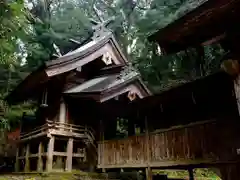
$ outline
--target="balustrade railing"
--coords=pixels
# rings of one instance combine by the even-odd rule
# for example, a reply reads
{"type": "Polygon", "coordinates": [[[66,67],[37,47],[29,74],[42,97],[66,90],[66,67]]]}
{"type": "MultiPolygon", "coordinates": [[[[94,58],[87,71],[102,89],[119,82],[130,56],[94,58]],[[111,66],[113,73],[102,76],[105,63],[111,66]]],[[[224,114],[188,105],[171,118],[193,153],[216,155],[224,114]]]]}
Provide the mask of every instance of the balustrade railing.
{"type": "Polygon", "coordinates": [[[229,161],[237,156],[236,150],[239,145],[236,145],[236,131],[230,124],[214,121],[209,121],[200,123],[163,130],[156,131],[152,133],[129,137],[125,139],[115,140],[109,140],[98,143],[98,167],[103,168],[139,167],[148,166],[156,167],[174,165],[178,165],[201,163],[211,163],[229,161]]]}
{"type": "Polygon", "coordinates": [[[20,139],[24,139],[29,137],[38,135],[42,134],[47,133],[48,128],[49,128],[47,123],[45,124],[40,126],[33,129],[29,132],[21,132],[20,135],[20,139]]]}
{"type": "Polygon", "coordinates": [[[88,139],[90,142],[94,142],[95,138],[94,134],[95,134],[94,130],[90,127],[78,125],[71,124],[58,122],[51,121],[47,120],[45,124],[35,128],[31,130],[31,132],[20,133],[20,139],[24,139],[34,137],[45,135],[48,133],[55,133],[61,135],[70,135],[68,136],[74,135],[78,135],[84,138],[84,137],[88,139]]]}

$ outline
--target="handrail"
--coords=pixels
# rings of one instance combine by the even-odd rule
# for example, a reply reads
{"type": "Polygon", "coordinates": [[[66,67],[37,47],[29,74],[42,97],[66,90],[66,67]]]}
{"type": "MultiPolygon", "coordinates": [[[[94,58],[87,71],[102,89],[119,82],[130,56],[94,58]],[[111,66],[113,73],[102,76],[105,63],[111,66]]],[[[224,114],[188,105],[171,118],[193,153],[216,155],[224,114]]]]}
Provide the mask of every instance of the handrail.
{"type": "MultiPolygon", "coordinates": [[[[43,127],[47,125],[47,123],[44,124],[40,126],[34,128],[34,129],[33,128],[31,132],[35,131],[36,130],[38,130],[43,127]]],[[[24,135],[30,133],[28,132],[21,132],[20,135],[24,135]]]]}
{"type": "Polygon", "coordinates": [[[93,133],[91,134],[94,134],[95,136],[96,132],[92,127],[88,126],[87,125],[88,129],[93,133]]]}
{"type": "Polygon", "coordinates": [[[64,129],[76,131],[83,132],[87,133],[94,141],[95,137],[95,135],[94,137],[95,132],[93,128],[88,126],[77,125],[73,124],[59,122],[55,122],[47,120],[47,121],[50,125],[54,125],[55,123],[55,127],[59,128],[63,128],[64,129]],[[64,126],[61,126],[62,125],[64,126]],[[75,128],[76,127],[78,128],[75,128]],[[80,128],[82,129],[79,129],[80,128]]]}
{"type": "Polygon", "coordinates": [[[64,130],[65,131],[76,133],[80,133],[85,134],[88,140],[92,143],[95,141],[95,135],[94,137],[95,132],[94,132],[93,128],[86,126],[77,125],[65,123],[60,122],[56,122],[47,120],[47,123],[38,127],[34,128],[33,131],[26,133],[20,135],[20,138],[24,138],[31,135],[36,134],[42,131],[48,130],[49,128],[60,129],[64,130]]]}
{"type": "Polygon", "coordinates": [[[152,132],[149,133],[151,134],[157,134],[166,132],[173,131],[175,130],[188,128],[193,127],[199,125],[201,125],[213,123],[218,121],[215,119],[213,120],[209,120],[197,122],[186,124],[188,125],[174,126],[173,127],[166,129],[159,129],[152,132]]]}
{"type": "MultiPolygon", "coordinates": [[[[213,120],[209,120],[197,122],[191,123],[184,125],[178,126],[174,126],[169,128],[163,129],[158,129],[154,131],[150,132],[149,131],[149,135],[153,135],[167,132],[172,131],[173,131],[186,128],[194,127],[198,125],[200,125],[209,124],[214,123],[218,121],[214,119],[213,120]]],[[[125,140],[133,137],[142,137],[146,135],[145,133],[142,133],[138,134],[122,138],[121,139],[121,140],[125,140]]],[[[108,140],[100,141],[96,142],[99,144],[103,144],[105,142],[113,141],[118,140],[120,139],[106,139],[108,140]]]]}
{"type": "Polygon", "coordinates": [[[58,125],[54,126],[56,128],[61,128],[74,131],[84,132],[84,130],[82,129],[75,128],[69,127],[58,125]]]}
{"type": "Polygon", "coordinates": [[[22,138],[38,133],[36,132],[40,132],[44,130],[47,130],[48,128],[47,124],[44,124],[44,126],[40,126],[40,127],[34,129],[38,129],[24,134],[20,135],[20,138],[22,138]]]}
{"type": "Polygon", "coordinates": [[[85,133],[86,131],[91,138],[93,142],[95,139],[95,137],[91,131],[91,129],[90,131],[88,127],[87,126],[85,133]]]}
{"type": "Polygon", "coordinates": [[[60,122],[47,120],[46,122],[52,124],[58,124],[70,126],[74,127],[85,128],[85,126],[72,124],[68,123],[60,122]]]}
{"type": "Polygon", "coordinates": [[[144,164],[151,166],[174,166],[183,163],[204,163],[224,161],[228,158],[230,160],[237,155],[229,151],[230,144],[234,147],[237,143],[234,141],[227,142],[234,137],[237,129],[231,127],[235,124],[230,124],[219,121],[212,120],[201,122],[188,124],[184,126],[175,127],[167,130],[160,130],[156,132],[139,137],[138,135],[129,137],[128,139],[115,140],[111,140],[98,142],[98,164],[100,168],[110,167],[114,168],[125,167],[141,166],[144,164]]]}

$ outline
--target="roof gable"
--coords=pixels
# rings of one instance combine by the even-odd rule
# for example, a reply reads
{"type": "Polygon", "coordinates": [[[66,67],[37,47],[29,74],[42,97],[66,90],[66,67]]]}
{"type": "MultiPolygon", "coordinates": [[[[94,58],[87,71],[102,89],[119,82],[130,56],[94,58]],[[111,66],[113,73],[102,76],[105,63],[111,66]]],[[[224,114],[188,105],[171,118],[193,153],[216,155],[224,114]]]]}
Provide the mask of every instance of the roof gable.
{"type": "Polygon", "coordinates": [[[93,40],[81,47],[58,58],[58,59],[47,62],[46,63],[46,73],[49,77],[57,75],[66,72],[70,71],[76,68],[84,65],[96,59],[106,53],[109,53],[111,57],[114,64],[118,65],[122,64],[126,65],[128,61],[127,59],[121,50],[116,40],[112,34],[113,33],[109,33],[95,40],[93,40]]]}
{"type": "Polygon", "coordinates": [[[86,95],[88,96],[92,94],[94,95],[98,94],[100,98],[100,102],[104,102],[105,101],[113,98],[126,92],[132,91],[137,94],[141,98],[145,97],[151,94],[142,81],[137,73],[130,73],[130,74],[120,78],[119,74],[111,75],[107,75],[95,78],[85,82],[79,85],[74,86],[69,89],[65,90],[64,94],[73,95],[86,95]]]}

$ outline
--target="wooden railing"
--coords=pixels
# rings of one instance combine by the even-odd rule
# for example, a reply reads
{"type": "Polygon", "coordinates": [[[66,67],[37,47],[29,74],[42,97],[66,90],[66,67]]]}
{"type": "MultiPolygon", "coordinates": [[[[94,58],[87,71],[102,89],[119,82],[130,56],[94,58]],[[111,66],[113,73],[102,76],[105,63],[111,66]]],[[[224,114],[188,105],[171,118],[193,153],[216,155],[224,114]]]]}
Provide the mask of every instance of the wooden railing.
{"type": "Polygon", "coordinates": [[[31,131],[29,132],[20,133],[20,139],[25,139],[38,136],[42,136],[42,135],[46,134],[49,128],[48,124],[47,123],[43,125],[35,128],[31,131]]]}
{"type": "Polygon", "coordinates": [[[193,124],[181,127],[176,127],[169,129],[142,135],[130,137],[126,139],[116,140],[111,140],[98,143],[98,168],[110,168],[133,167],[145,167],[149,166],[154,167],[202,163],[214,163],[218,162],[229,161],[237,157],[236,151],[237,147],[235,140],[236,140],[236,132],[231,126],[213,121],[209,122],[204,122],[196,124],[193,124]]]}
{"type": "Polygon", "coordinates": [[[34,138],[48,134],[62,135],[69,136],[73,136],[81,138],[86,138],[88,141],[93,142],[94,142],[95,138],[93,129],[86,126],[77,125],[65,123],[49,121],[47,121],[44,125],[34,128],[31,132],[23,133],[20,134],[20,139],[25,139],[34,138]]]}

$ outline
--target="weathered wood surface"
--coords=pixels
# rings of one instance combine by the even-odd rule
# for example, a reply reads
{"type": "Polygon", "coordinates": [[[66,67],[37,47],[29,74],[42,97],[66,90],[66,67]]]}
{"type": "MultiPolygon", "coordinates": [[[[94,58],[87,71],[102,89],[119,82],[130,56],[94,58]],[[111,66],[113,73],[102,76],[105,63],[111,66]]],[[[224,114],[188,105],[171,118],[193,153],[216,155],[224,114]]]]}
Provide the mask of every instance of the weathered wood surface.
{"type": "Polygon", "coordinates": [[[146,166],[155,167],[202,163],[214,163],[230,161],[236,159],[237,154],[236,150],[237,146],[235,142],[236,138],[236,132],[226,124],[218,123],[215,120],[210,122],[205,122],[200,124],[190,125],[183,127],[178,127],[149,134],[149,148],[150,154],[149,163],[148,163],[146,139],[146,135],[135,136],[120,140],[111,140],[98,143],[99,152],[98,163],[99,168],[135,167],[148,167],[146,166]]]}
{"type": "Polygon", "coordinates": [[[21,141],[23,141],[36,138],[40,136],[51,135],[56,135],[73,137],[80,138],[85,138],[92,142],[95,140],[95,136],[94,135],[95,133],[92,128],[84,126],[77,125],[65,123],[49,121],[47,121],[47,123],[41,126],[37,127],[30,132],[25,133],[21,133],[20,137],[21,141]]]}

